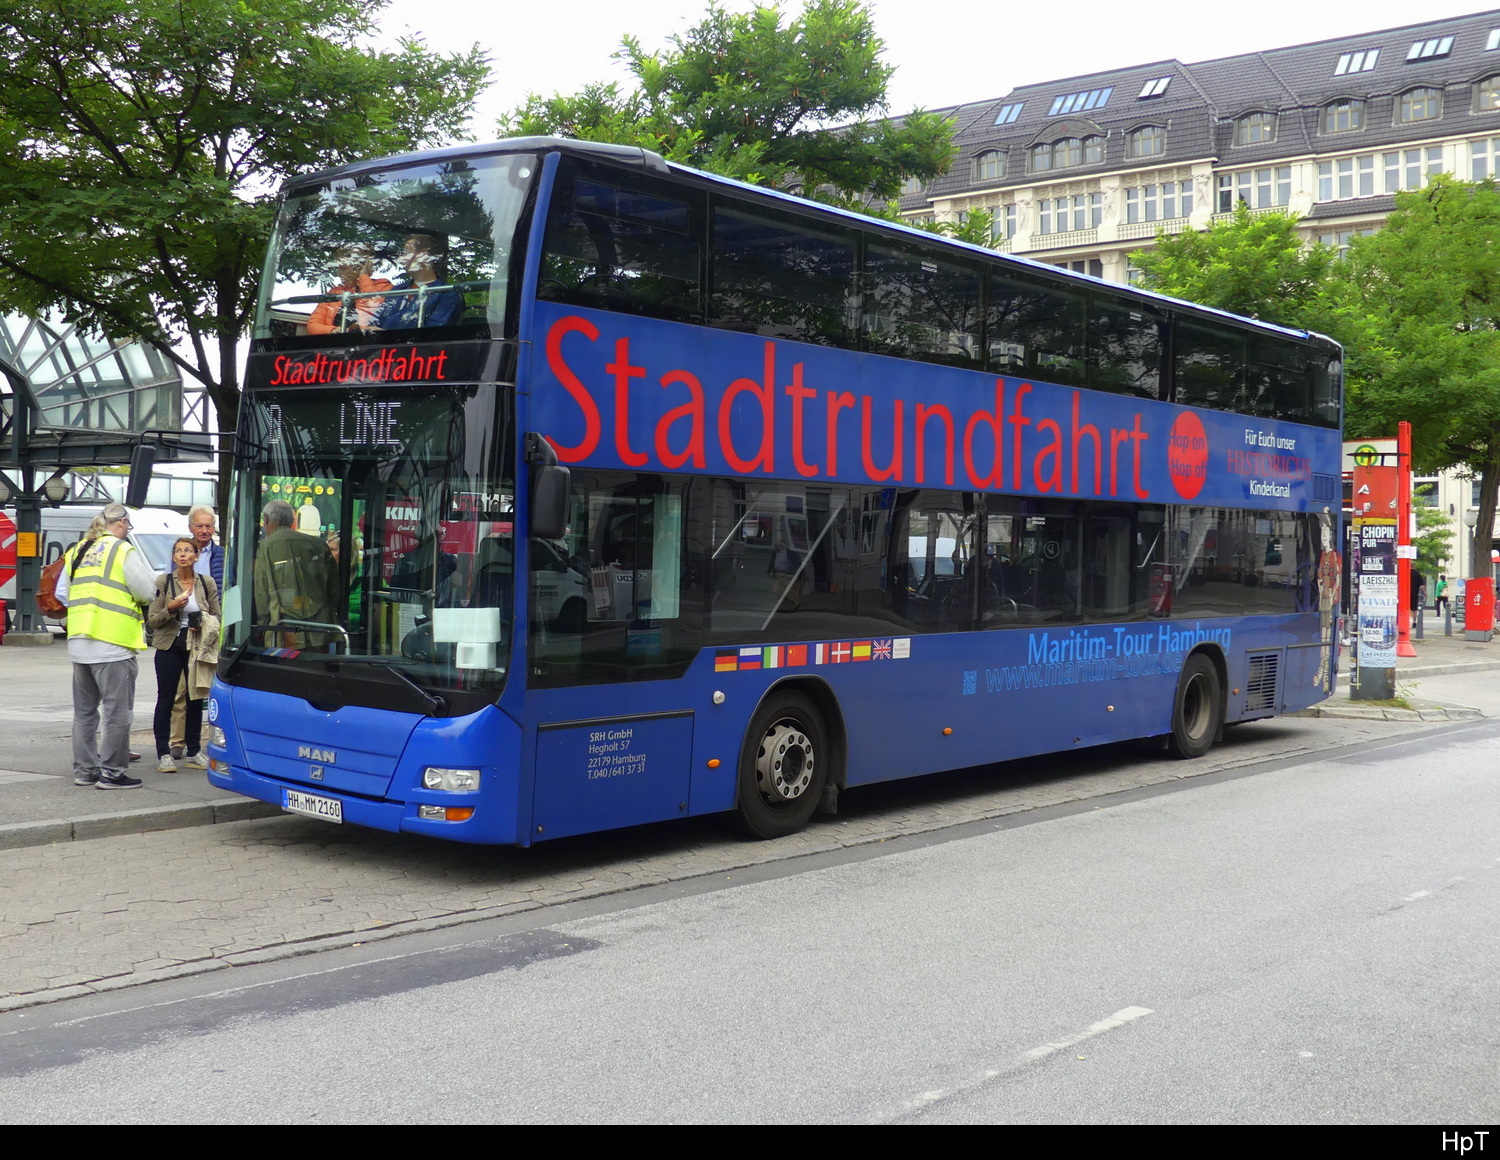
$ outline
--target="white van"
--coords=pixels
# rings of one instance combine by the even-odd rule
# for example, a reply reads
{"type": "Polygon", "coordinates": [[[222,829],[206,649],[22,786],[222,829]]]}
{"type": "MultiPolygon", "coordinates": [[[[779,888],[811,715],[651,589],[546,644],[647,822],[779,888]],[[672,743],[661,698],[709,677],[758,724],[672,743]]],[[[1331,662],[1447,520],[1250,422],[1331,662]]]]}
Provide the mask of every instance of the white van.
{"type": "MultiPolygon", "coordinates": [[[[185,513],[166,508],[131,509],[132,528],[129,539],[144,555],[153,572],[167,571],[170,566],[172,544],[178,537],[189,535],[188,519],[185,513]]],[[[70,504],[55,508],[43,508],[41,514],[42,529],[41,560],[43,567],[57,559],[84,534],[95,516],[103,509],[104,504],[70,504]]],[[[10,580],[0,590],[0,599],[6,600],[8,611],[16,601],[16,581],[10,580]]],[[[51,622],[51,628],[60,628],[60,622],[51,622]]],[[[14,511],[6,511],[7,515],[15,519],[14,511]]]]}

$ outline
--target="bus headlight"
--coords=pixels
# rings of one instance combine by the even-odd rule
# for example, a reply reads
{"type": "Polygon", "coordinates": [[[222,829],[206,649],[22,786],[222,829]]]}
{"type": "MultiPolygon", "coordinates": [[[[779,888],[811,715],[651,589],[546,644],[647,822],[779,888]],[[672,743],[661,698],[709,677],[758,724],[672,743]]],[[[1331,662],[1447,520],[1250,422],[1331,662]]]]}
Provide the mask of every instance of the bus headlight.
{"type": "Polygon", "coordinates": [[[423,785],[426,789],[457,793],[477,793],[480,786],[480,769],[462,769],[426,767],[423,772],[423,785]]]}
{"type": "Polygon", "coordinates": [[[207,741],[208,745],[220,748],[227,748],[227,738],[223,728],[211,724],[208,728],[208,737],[207,741]]]}

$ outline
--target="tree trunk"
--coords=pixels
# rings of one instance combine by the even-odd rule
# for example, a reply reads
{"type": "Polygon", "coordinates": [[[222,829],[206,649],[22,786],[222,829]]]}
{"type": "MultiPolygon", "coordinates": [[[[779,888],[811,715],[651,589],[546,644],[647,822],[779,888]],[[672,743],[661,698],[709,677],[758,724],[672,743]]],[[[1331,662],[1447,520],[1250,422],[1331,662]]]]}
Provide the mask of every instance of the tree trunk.
{"type": "Polygon", "coordinates": [[[1475,526],[1471,534],[1468,572],[1469,578],[1494,576],[1490,556],[1497,506],[1497,494],[1500,490],[1500,424],[1492,428],[1484,461],[1481,466],[1478,514],[1475,526]]]}

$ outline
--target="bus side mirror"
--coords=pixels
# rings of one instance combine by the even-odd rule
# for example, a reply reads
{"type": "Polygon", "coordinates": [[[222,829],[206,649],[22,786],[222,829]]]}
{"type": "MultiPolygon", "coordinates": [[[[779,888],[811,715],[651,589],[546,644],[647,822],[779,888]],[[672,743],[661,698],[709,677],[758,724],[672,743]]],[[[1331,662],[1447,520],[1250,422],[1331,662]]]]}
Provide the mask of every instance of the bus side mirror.
{"type": "Polygon", "coordinates": [[[555,451],[545,439],[533,431],[526,434],[525,448],[527,461],[532,465],[531,482],[530,528],[528,533],[532,538],[551,539],[562,539],[567,532],[570,498],[570,469],[557,463],[555,451]]]}
{"type": "Polygon", "coordinates": [[[570,489],[570,470],[562,465],[549,465],[536,468],[533,478],[530,536],[544,539],[562,539],[567,532],[570,489]]]}
{"type": "Polygon", "coordinates": [[[156,449],[153,444],[142,442],[136,446],[132,452],[129,477],[126,490],[125,505],[130,508],[137,509],[145,506],[153,471],[156,449]]]}

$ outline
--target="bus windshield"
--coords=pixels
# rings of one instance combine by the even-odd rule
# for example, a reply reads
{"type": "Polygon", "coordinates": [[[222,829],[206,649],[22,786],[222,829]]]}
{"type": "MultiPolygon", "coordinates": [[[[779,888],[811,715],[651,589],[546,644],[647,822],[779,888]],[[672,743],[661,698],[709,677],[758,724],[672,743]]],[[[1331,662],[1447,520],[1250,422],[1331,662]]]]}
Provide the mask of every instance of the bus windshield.
{"type": "Polygon", "coordinates": [[[392,666],[410,682],[442,689],[495,689],[504,683],[511,617],[514,486],[509,454],[509,392],[486,386],[438,388],[352,388],[260,393],[247,403],[241,431],[233,577],[225,597],[226,653],[316,669],[341,656],[341,664],[367,666],[371,677],[392,666]]]}
{"type": "Polygon", "coordinates": [[[415,338],[500,337],[505,335],[514,263],[520,252],[515,235],[536,163],[530,154],[461,159],[345,178],[295,190],[283,200],[262,287],[254,337],[292,347],[415,338]]]}

